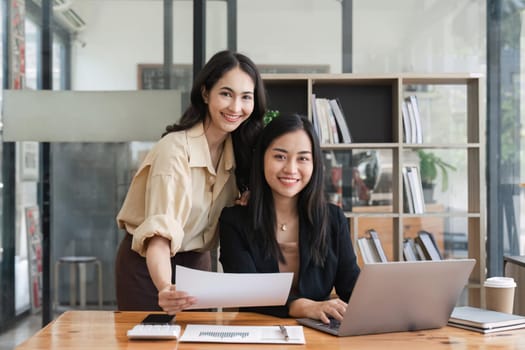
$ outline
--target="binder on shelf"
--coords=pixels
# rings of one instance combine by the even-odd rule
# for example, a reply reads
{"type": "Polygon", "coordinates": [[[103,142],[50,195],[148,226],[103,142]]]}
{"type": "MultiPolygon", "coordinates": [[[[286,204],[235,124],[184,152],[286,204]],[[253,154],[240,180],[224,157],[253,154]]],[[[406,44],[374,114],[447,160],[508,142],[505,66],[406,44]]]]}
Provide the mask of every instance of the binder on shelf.
{"type": "Polygon", "coordinates": [[[372,251],[369,242],[368,238],[364,237],[360,237],[359,239],[358,237],[358,242],[359,250],[364,264],[377,262],[377,260],[372,251]]]}
{"type": "Polygon", "coordinates": [[[386,262],[388,261],[384,252],[381,242],[377,233],[374,229],[371,229],[366,232],[370,235],[370,240],[375,250],[380,262],[386,262]]]}
{"type": "Polygon", "coordinates": [[[409,144],[414,142],[413,141],[411,135],[411,129],[410,116],[408,112],[407,100],[406,102],[405,99],[402,103],[402,115],[404,131],[404,139],[405,143],[409,144]]]}
{"type": "Polygon", "coordinates": [[[409,98],[405,98],[405,102],[407,107],[411,131],[410,138],[412,144],[417,143],[417,134],[415,116],[414,112],[413,107],[409,98]]]}
{"type": "Polygon", "coordinates": [[[420,144],[424,143],[423,142],[423,137],[422,130],[420,113],[417,99],[416,95],[412,95],[408,96],[412,109],[414,116],[414,121],[416,128],[416,133],[415,131],[416,136],[415,143],[420,144]]]}
{"type": "Polygon", "coordinates": [[[419,172],[419,168],[416,166],[405,166],[403,169],[403,177],[405,194],[407,199],[406,202],[409,213],[421,214],[425,212],[425,206],[422,186],[421,179],[419,172]]]}
{"type": "Polygon", "coordinates": [[[331,143],[331,128],[328,113],[326,110],[324,103],[324,99],[315,97],[315,106],[317,114],[317,117],[319,121],[320,131],[320,140],[321,144],[327,144],[331,143]]]}
{"type": "Polygon", "coordinates": [[[426,260],[425,254],[422,247],[418,241],[417,242],[417,238],[414,242],[414,245],[416,253],[420,260],[426,260]]]}
{"type": "Polygon", "coordinates": [[[403,179],[403,183],[404,207],[404,211],[408,213],[414,213],[414,201],[413,196],[411,190],[410,182],[408,176],[407,167],[403,167],[402,171],[403,179]]]}
{"type": "Polygon", "coordinates": [[[320,123],[317,111],[316,104],[316,94],[312,94],[311,97],[312,118],[312,123],[317,136],[321,143],[321,136],[320,123]]]}
{"type": "Polygon", "coordinates": [[[441,260],[443,259],[432,233],[425,231],[419,231],[415,241],[421,246],[424,256],[426,260],[441,260]]]}
{"type": "Polygon", "coordinates": [[[416,95],[410,95],[404,99],[402,106],[402,112],[406,105],[408,119],[410,126],[410,141],[407,141],[407,143],[412,143],[419,144],[423,143],[423,136],[422,134],[421,119],[416,95]]]}
{"type": "Polygon", "coordinates": [[[421,260],[417,251],[416,250],[415,243],[413,239],[412,238],[408,238],[403,240],[403,256],[405,261],[414,261],[421,260]]]}
{"type": "Polygon", "coordinates": [[[329,119],[330,124],[330,140],[332,144],[336,144],[340,142],[339,139],[339,133],[335,115],[333,110],[328,99],[323,99],[323,104],[329,119]]]}
{"type": "Polygon", "coordinates": [[[425,206],[423,192],[421,179],[418,166],[412,166],[408,168],[408,172],[414,204],[414,212],[417,214],[421,214],[425,212],[425,206]]]}
{"type": "Polygon", "coordinates": [[[350,131],[346,122],[346,119],[342,109],[342,107],[338,99],[330,99],[329,102],[337,123],[341,136],[340,140],[344,143],[351,143],[352,141],[350,131]]]}
{"type": "Polygon", "coordinates": [[[368,237],[360,237],[358,240],[359,249],[364,263],[379,263],[388,261],[385,254],[383,249],[378,235],[375,230],[372,229],[367,231],[368,237]]]}

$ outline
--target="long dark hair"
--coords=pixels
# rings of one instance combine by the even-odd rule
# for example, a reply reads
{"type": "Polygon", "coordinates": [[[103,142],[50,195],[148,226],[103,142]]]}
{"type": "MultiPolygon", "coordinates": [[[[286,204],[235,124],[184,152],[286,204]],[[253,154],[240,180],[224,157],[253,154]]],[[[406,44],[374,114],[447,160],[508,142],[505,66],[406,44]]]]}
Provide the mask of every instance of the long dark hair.
{"type": "Polygon", "coordinates": [[[266,256],[284,260],[277,242],[275,229],[276,225],[276,215],[272,191],[264,176],[264,156],[267,149],[275,139],[285,134],[299,130],[303,130],[307,133],[312,145],[313,171],[310,181],[298,195],[297,208],[300,222],[306,224],[305,231],[308,235],[307,240],[308,247],[315,263],[323,267],[326,254],[326,239],[328,222],[327,215],[327,206],[324,193],[323,166],[322,153],[318,139],[311,123],[305,116],[295,115],[281,115],[268,124],[261,133],[259,140],[255,149],[251,172],[250,190],[251,192],[248,206],[252,220],[252,228],[256,238],[262,245],[266,256]]]}
{"type": "Polygon", "coordinates": [[[183,114],[179,122],[168,126],[162,136],[172,132],[190,129],[200,122],[204,122],[208,111],[208,107],[203,98],[202,94],[203,88],[208,91],[229,71],[237,67],[249,75],[254,83],[254,109],[252,113],[232,134],[232,138],[236,162],[236,177],[238,188],[242,191],[246,189],[249,182],[249,172],[254,144],[263,126],[263,117],[266,110],[266,91],[258,69],[251,59],[242,54],[226,50],[217,53],[209,60],[196,77],[193,83],[190,98],[191,104],[183,114]]]}

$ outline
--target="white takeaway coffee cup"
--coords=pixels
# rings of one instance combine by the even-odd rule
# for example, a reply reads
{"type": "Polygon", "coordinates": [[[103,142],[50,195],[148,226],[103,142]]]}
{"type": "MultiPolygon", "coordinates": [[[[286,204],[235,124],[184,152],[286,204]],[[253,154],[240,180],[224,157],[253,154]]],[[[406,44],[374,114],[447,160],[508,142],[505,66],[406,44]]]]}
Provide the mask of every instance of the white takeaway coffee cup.
{"type": "Polygon", "coordinates": [[[514,296],[516,284],[513,278],[507,277],[490,277],[484,282],[486,306],[486,309],[507,313],[512,314],[513,310],[514,296]]]}

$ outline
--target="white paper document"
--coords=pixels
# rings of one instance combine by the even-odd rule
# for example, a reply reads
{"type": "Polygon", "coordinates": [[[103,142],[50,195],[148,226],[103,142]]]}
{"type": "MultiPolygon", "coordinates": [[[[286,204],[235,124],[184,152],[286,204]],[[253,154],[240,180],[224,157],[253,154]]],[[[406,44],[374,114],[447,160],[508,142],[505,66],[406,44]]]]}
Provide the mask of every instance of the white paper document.
{"type": "Polygon", "coordinates": [[[232,343],[269,343],[292,344],[305,344],[305,338],[302,326],[285,326],[288,337],[287,340],[278,326],[236,326],[214,325],[198,325],[188,324],[180,340],[182,342],[209,342],[232,343]]]}
{"type": "Polygon", "coordinates": [[[288,297],[292,283],[293,273],[222,273],[201,271],[176,265],[176,282],[177,290],[184,291],[197,299],[197,303],[188,309],[194,309],[224,307],[269,306],[284,305],[288,297]]]}

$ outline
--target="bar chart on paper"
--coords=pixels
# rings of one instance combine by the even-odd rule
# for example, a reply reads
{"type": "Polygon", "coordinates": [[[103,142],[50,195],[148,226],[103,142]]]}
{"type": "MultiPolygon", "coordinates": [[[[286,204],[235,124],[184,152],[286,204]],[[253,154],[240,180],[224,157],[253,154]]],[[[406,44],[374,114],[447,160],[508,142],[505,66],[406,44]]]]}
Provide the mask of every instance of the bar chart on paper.
{"type": "Polygon", "coordinates": [[[235,326],[213,325],[198,325],[188,324],[180,340],[182,342],[204,342],[227,343],[258,343],[301,344],[305,344],[304,332],[302,326],[287,326],[283,327],[277,326],[235,326]],[[282,328],[285,328],[286,333],[283,333],[282,328]]]}

